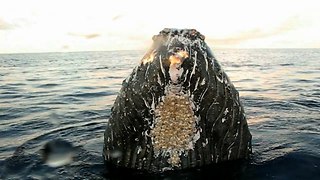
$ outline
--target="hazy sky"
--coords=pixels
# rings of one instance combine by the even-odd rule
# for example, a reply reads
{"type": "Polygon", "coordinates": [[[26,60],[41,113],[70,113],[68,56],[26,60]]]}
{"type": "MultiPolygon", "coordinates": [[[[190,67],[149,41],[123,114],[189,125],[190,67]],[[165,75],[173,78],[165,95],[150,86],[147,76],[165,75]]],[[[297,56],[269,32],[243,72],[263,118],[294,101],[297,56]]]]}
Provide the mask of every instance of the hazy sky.
{"type": "Polygon", "coordinates": [[[173,0],[160,0],[156,1],[138,0],[0,0],[0,53],[33,52],[80,51],[147,49],[151,44],[151,38],[165,27],[184,28],[195,28],[206,36],[207,43],[213,48],[320,48],[320,2],[316,0],[266,0],[262,1],[256,0],[221,0],[217,1],[209,0],[185,0],[181,1],[173,0]]]}

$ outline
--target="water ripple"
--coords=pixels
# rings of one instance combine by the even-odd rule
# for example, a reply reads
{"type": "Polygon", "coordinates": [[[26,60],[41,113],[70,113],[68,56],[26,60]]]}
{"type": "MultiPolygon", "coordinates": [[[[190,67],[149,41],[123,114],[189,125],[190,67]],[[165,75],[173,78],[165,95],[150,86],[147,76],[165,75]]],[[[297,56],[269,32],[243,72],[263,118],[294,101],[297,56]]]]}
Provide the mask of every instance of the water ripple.
{"type": "MultiPolygon", "coordinates": [[[[137,51],[115,51],[110,52],[47,53],[0,55],[1,66],[0,83],[0,171],[6,173],[6,178],[19,179],[23,178],[36,179],[56,178],[83,179],[87,177],[94,179],[104,179],[97,171],[105,171],[101,154],[103,143],[103,133],[114,101],[124,78],[128,76],[143,56],[143,52],[137,51]],[[82,150],[75,163],[69,166],[53,169],[43,165],[39,155],[39,151],[45,143],[58,138],[67,140],[82,150]]],[[[266,49],[244,50],[221,49],[215,51],[215,55],[238,90],[246,113],[250,130],[253,136],[253,161],[244,173],[245,179],[292,179],[292,169],[286,167],[297,167],[294,173],[300,173],[302,179],[320,178],[319,167],[320,147],[320,123],[319,119],[320,99],[320,70],[320,49],[266,49]],[[271,178],[272,172],[278,172],[274,167],[284,170],[282,176],[275,174],[271,178]],[[266,178],[266,173],[271,175],[266,178]]]]}

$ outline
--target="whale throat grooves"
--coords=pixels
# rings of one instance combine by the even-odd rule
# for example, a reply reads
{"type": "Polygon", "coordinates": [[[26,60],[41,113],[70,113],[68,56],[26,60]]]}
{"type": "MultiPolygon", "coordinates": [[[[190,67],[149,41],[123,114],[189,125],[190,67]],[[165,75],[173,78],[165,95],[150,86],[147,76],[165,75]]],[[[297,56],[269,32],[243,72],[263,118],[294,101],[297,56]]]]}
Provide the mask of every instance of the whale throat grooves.
{"type": "Polygon", "coordinates": [[[178,170],[202,166],[235,160],[248,159],[251,152],[251,137],[242,105],[237,91],[205,42],[205,37],[194,29],[164,29],[157,35],[153,37],[153,45],[130,75],[123,81],[121,89],[114,103],[104,136],[104,144],[103,155],[106,163],[111,166],[154,172],[161,172],[169,170],[178,170]]]}

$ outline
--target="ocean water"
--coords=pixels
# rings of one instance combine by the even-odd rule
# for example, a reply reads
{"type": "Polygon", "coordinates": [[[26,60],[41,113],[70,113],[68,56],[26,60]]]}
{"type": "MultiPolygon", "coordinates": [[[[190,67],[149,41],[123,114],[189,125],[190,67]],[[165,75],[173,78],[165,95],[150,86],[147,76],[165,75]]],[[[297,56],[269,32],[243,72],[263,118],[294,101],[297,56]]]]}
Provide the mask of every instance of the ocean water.
{"type": "MultiPolygon", "coordinates": [[[[111,51],[105,52],[44,53],[30,54],[0,54],[0,179],[101,179],[118,178],[109,176],[110,170],[105,168],[102,157],[103,137],[104,130],[114,101],[123,81],[140,61],[145,53],[140,51],[111,51]],[[74,148],[74,157],[71,163],[63,166],[55,167],[49,166],[43,160],[41,153],[47,143],[58,139],[64,143],[70,143],[74,148]]],[[[222,179],[237,171],[236,179],[320,179],[320,49],[213,49],[214,54],[239,92],[246,114],[250,130],[252,134],[253,152],[251,159],[244,167],[238,170],[225,169],[216,177],[222,179]]],[[[204,179],[209,175],[215,177],[216,170],[212,169],[205,172],[198,170],[194,172],[175,173],[164,175],[147,177],[153,179],[204,179]]]]}

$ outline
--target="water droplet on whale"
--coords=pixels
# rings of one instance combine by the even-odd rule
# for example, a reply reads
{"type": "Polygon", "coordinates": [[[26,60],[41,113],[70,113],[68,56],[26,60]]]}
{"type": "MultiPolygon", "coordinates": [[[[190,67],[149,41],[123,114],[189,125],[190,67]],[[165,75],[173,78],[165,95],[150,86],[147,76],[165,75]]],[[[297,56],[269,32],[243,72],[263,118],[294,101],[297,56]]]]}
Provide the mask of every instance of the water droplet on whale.
{"type": "Polygon", "coordinates": [[[64,140],[58,139],[57,139],[49,142],[44,145],[42,151],[41,149],[42,158],[45,164],[52,167],[58,167],[63,166],[69,164],[73,161],[74,153],[75,148],[73,146],[71,143],[64,140]]]}

